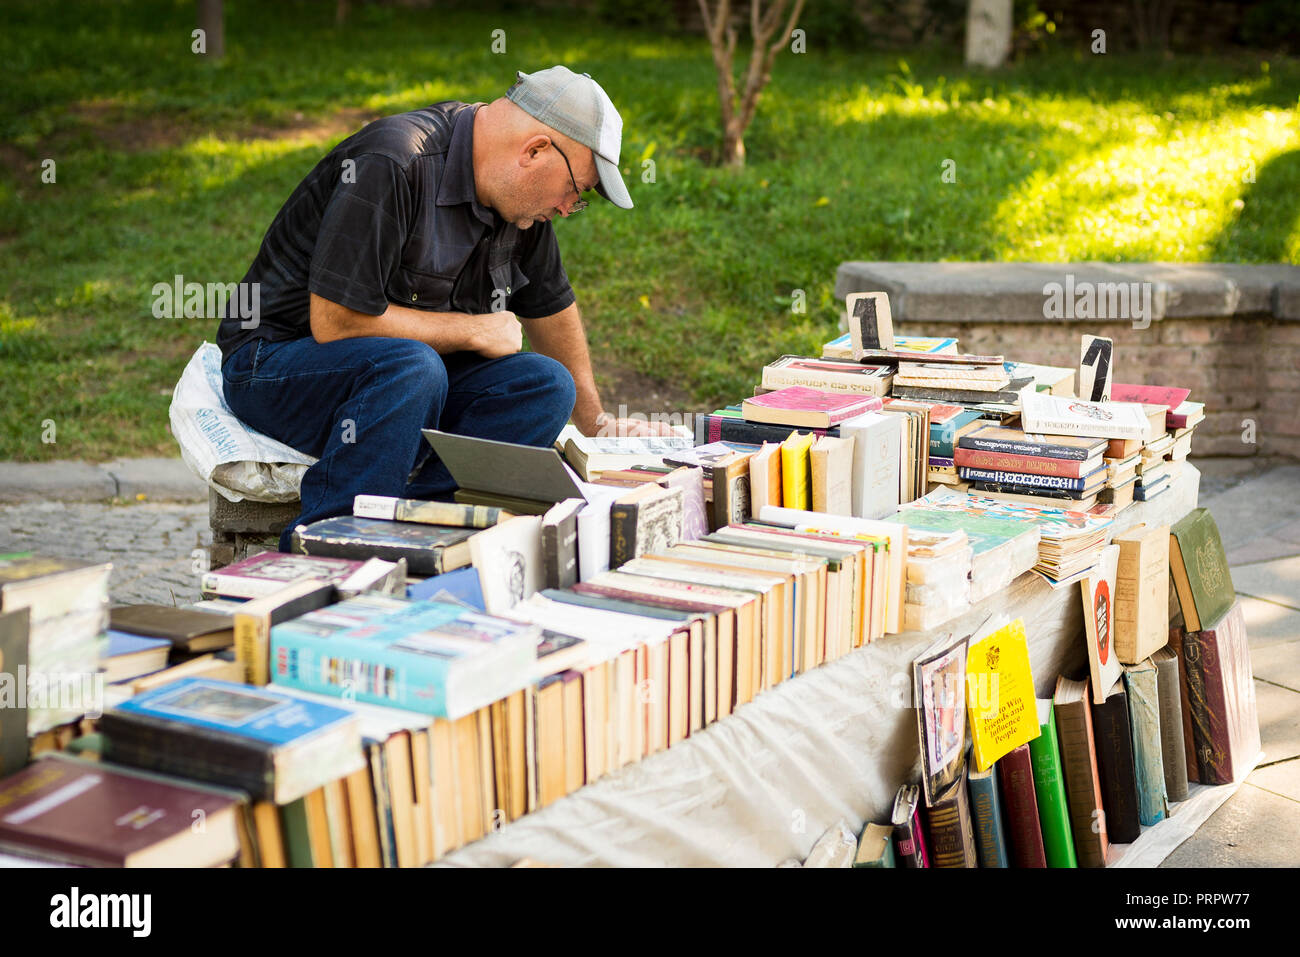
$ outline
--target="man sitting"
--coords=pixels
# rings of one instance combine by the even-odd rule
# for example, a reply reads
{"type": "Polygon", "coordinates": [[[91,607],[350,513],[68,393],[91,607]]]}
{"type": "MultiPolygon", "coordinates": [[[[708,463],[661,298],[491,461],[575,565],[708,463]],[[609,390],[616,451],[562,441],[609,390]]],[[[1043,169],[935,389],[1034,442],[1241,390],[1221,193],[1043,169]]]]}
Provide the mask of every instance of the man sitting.
{"type": "Polygon", "coordinates": [[[375,121],[333,148],[296,188],[274,219],[243,282],[258,284],[257,313],[249,318],[229,309],[219,329],[225,397],[235,415],[264,433],[320,460],[302,478],[300,516],[283,534],[279,547],[287,551],[292,526],[351,512],[356,493],[445,500],[457,486],[420,434],[423,428],[539,446],[551,444],[570,417],[581,432],[660,433],[667,428],[619,420],[604,412],[593,378],[585,333],[550,220],[585,209],[583,193],[593,189],[622,209],[633,205],[618,169],[622,121],[606,94],[591,78],[560,66],[519,76],[505,96],[488,104],[447,102],[375,121]],[[520,352],[524,331],[534,352],[520,352]]]}

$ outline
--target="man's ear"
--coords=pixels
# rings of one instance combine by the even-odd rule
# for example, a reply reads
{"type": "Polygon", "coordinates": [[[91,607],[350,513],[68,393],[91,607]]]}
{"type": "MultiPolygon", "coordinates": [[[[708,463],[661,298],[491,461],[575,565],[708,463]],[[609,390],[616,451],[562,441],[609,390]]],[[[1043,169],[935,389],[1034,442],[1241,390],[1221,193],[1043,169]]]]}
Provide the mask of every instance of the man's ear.
{"type": "Polygon", "coordinates": [[[527,138],[520,149],[519,158],[519,166],[526,167],[547,157],[545,151],[551,147],[552,142],[550,137],[544,134],[538,133],[527,138]]]}

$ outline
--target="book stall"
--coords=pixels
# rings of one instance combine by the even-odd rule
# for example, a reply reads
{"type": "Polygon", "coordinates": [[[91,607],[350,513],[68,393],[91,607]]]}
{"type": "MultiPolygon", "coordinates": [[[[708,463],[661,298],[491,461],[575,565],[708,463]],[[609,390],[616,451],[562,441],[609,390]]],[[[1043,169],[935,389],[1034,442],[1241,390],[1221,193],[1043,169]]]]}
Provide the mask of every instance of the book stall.
{"type": "Polygon", "coordinates": [[[7,670],[30,669],[20,720],[0,723],[0,857],[10,866],[410,867],[444,865],[1095,867],[1157,863],[1228,797],[1259,759],[1259,733],[1244,625],[1213,515],[1197,505],[1199,472],[1186,458],[1205,406],[1186,389],[1113,380],[1128,373],[1110,340],[1084,335],[1077,369],[961,352],[957,340],[895,335],[884,293],[855,293],[846,300],[848,330],[815,356],[778,356],[756,376],[753,395],[694,419],[693,433],[659,438],[589,438],[569,428],[547,449],[424,432],[461,487],[452,503],[357,495],[352,513],[294,528],[292,553],[265,551],[198,574],[203,599],[187,607],[113,606],[107,566],[25,554],[0,556],[0,651],[7,670]],[[111,822],[141,816],[129,834],[111,822]],[[208,824],[189,828],[196,807],[208,824]]]}

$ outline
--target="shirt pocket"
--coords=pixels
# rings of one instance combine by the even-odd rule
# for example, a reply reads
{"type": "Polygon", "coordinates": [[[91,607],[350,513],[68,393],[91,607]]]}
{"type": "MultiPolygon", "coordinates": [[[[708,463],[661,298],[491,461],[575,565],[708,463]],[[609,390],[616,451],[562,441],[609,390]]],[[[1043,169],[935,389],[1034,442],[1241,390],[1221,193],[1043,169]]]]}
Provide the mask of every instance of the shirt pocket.
{"type": "Polygon", "coordinates": [[[405,267],[399,270],[390,286],[389,293],[392,301],[415,308],[436,311],[453,311],[452,302],[457,276],[446,276],[405,267]]]}

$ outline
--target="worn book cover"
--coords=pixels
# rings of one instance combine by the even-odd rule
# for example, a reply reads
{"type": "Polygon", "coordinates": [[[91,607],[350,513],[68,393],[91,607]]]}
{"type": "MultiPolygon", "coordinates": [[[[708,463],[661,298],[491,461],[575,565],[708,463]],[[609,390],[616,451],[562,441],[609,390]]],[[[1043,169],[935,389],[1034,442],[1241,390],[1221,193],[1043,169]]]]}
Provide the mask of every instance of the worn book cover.
{"type": "Polygon", "coordinates": [[[979,866],[983,868],[1009,868],[1008,838],[997,778],[999,765],[995,764],[984,772],[969,770],[967,779],[979,866]]]}
{"type": "Polygon", "coordinates": [[[1101,456],[1106,447],[1106,440],[1090,437],[1061,434],[1042,435],[1031,431],[999,426],[984,426],[959,439],[957,445],[961,449],[1072,461],[1086,461],[1101,456]]]}
{"type": "Polygon", "coordinates": [[[341,516],[295,527],[292,536],[293,549],[304,555],[365,559],[376,557],[391,561],[405,558],[410,573],[414,575],[436,575],[470,563],[469,540],[477,533],[476,529],[364,518],[353,516],[341,516]]]}
{"type": "Polygon", "coordinates": [[[1144,406],[1138,403],[1094,402],[1039,393],[1027,393],[1022,396],[1022,420],[1025,431],[1033,433],[1087,436],[1104,438],[1145,439],[1150,433],[1150,423],[1144,406]]]}
{"type": "Polygon", "coordinates": [[[1104,700],[1104,689],[1110,688],[1121,675],[1122,667],[1114,646],[1115,609],[1114,600],[1120,548],[1113,544],[1102,547],[1099,561],[1080,581],[1083,605],[1086,644],[1091,682],[1097,704],[1104,700]]]}
{"type": "Polygon", "coordinates": [[[577,514],[587,503],[582,499],[566,499],[552,507],[543,517],[541,526],[544,587],[565,588],[576,582],[578,577],[577,560],[577,514]]]}
{"type": "Polygon", "coordinates": [[[1111,842],[1125,844],[1136,840],[1140,833],[1136,772],[1127,696],[1122,679],[1109,688],[1103,704],[1092,704],[1092,715],[1108,837],[1111,842]]]}
{"type": "Polygon", "coordinates": [[[898,416],[872,412],[848,420],[841,424],[840,438],[853,439],[852,489],[851,515],[858,518],[881,519],[893,514],[900,503],[900,474],[904,437],[904,420],[898,416]]]}
{"type": "Polygon", "coordinates": [[[486,528],[509,516],[507,512],[494,507],[369,495],[357,495],[354,500],[353,511],[354,516],[393,521],[401,521],[435,525],[475,528],[486,528]]]}
{"type": "Polygon", "coordinates": [[[1180,669],[1177,652],[1170,646],[1155,651],[1151,659],[1157,669],[1157,691],[1159,699],[1162,763],[1168,800],[1172,803],[1187,800],[1189,779],[1185,748],[1180,669]]]}
{"type": "Polygon", "coordinates": [[[979,866],[967,786],[964,762],[957,778],[932,804],[926,804],[925,814],[931,866],[938,868],[975,868],[979,866]]]}
{"type": "Polygon", "coordinates": [[[1208,508],[1196,508],[1170,527],[1169,556],[1170,569],[1185,623],[1189,630],[1198,630],[1203,622],[1217,621],[1230,609],[1235,599],[1235,592],[1225,552],[1215,520],[1208,508]]]}
{"type": "Polygon", "coordinates": [[[998,763],[998,779],[1006,812],[1007,824],[1011,839],[1011,853],[1014,866],[1020,868],[1044,868],[1048,867],[1035,790],[1032,760],[1028,743],[1010,750],[998,763]]]}
{"type": "Polygon", "coordinates": [[[900,866],[908,868],[926,868],[931,866],[926,839],[921,825],[920,808],[922,801],[921,787],[914,785],[903,785],[897,792],[891,815],[894,845],[900,866]]]}
{"type": "Polygon", "coordinates": [[[1156,666],[1149,659],[1135,665],[1125,665],[1124,680],[1128,697],[1140,820],[1142,826],[1151,826],[1166,818],[1168,811],[1161,738],[1160,707],[1156,666]]]}
{"type": "Polygon", "coordinates": [[[640,555],[661,553],[681,540],[684,517],[683,512],[684,490],[680,488],[665,488],[653,483],[630,491],[615,500],[611,507],[610,567],[615,568],[640,555]]]}
{"type": "Polygon", "coordinates": [[[745,420],[825,429],[867,411],[875,411],[882,407],[878,397],[829,391],[801,386],[789,386],[763,395],[745,399],[742,404],[742,412],[745,420]]]}
{"type": "Polygon", "coordinates": [[[1119,547],[1115,599],[1115,650],[1121,662],[1131,665],[1142,661],[1167,643],[1169,563],[1169,526],[1137,525],[1114,537],[1112,542],[1119,547]]]}
{"type": "Polygon", "coordinates": [[[853,437],[839,438],[824,436],[817,439],[810,448],[811,506],[814,511],[847,516],[852,514],[853,437]]]}
{"type": "Polygon", "coordinates": [[[948,635],[933,644],[912,661],[913,693],[922,761],[922,784],[927,805],[933,805],[959,778],[965,764],[966,708],[966,637],[955,638],[948,635]]]}
{"type": "Polygon", "coordinates": [[[517,516],[475,535],[469,542],[469,551],[479,575],[486,610],[489,614],[502,615],[546,585],[543,578],[542,533],[543,518],[539,516],[517,516]]]}
{"type": "Polygon", "coordinates": [[[1199,631],[1188,631],[1181,639],[1180,664],[1183,668],[1198,780],[1204,784],[1225,784],[1243,779],[1257,761],[1260,749],[1260,735],[1248,640],[1241,603],[1237,600],[1224,617],[1199,631]]]}
{"type": "Polygon", "coordinates": [[[1109,844],[1095,740],[1088,679],[1074,680],[1061,676],[1057,680],[1053,701],[1063,771],[1066,787],[1072,834],[1079,866],[1089,868],[1105,868],[1109,844]]]}
{"type": "Polygon", "coordinates": [[[893,375],[892,367],[883,365],[867,365],[855,361],[787,355],[764,367],[762,374],[762,387],[773,391],[792,386],[803,386],[830,392],[841,392],[881,397],[888,394],[893,375]]]}
{"type": "MultiPolygon", "coordinates": [[[[258,598],[270,594],[296,580],[307,578],[338,584],[360,568],[369,555],[361,555],[354,558],[330,557],[274,552],[264,552],[214,571],[206,572],[201,576],[200,587],[203,593],[235,598],[258,598]]],[[[162,613],[148,613],[142,609],[128,614],[139,616],[142,624],[150,614],[157,615],[158,629],[169,627],[170,633],[148,632],[154,637],[174,637],[187,628],[180,616],[170,616],[175,623],[167,623],[162,613]]],[[[113,626],[130,631],[126,619],[118,618],[121,623],[113,626]]],[[[201,626],[202,620],[196,617],[192,621],[201,626]]],[[[202,634],[189,627],[189,634],[202,634]]]]}

